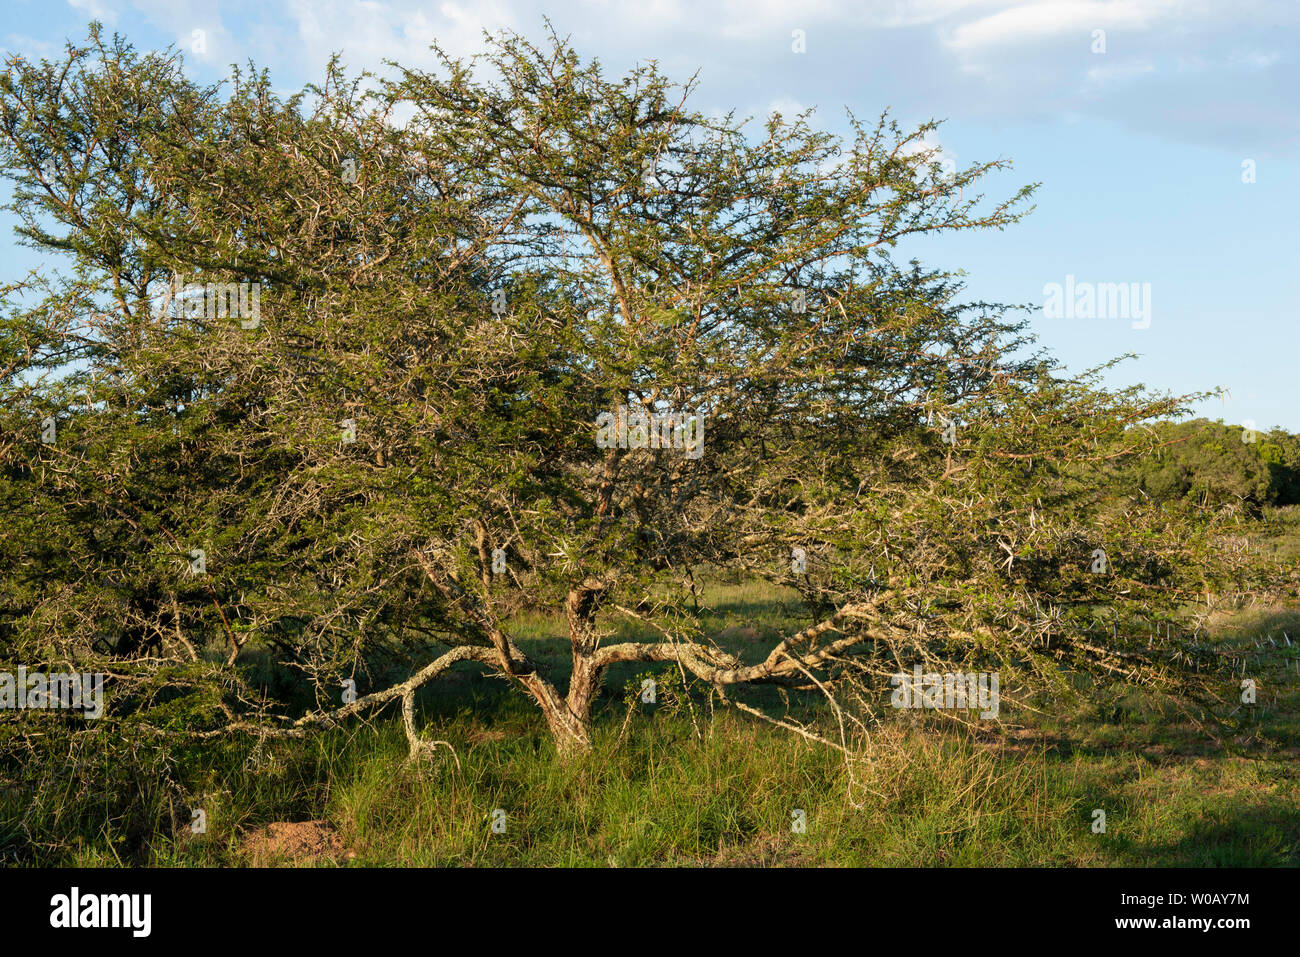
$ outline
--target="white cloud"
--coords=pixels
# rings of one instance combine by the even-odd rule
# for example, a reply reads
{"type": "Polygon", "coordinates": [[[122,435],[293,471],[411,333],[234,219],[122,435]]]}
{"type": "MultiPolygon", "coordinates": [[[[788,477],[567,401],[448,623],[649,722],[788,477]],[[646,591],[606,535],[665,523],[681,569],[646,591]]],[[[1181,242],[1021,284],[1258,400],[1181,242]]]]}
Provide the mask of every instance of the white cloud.
{"type": "Polygon", "coordinates": [[[798,115],[808,108],[799,101],[789,97],[778,97],[768,103],[767,113],[779,112],[785,120],[792,121],[798,115]]]}
{"type": "Polygon", "coordinates": [[[901,28],[935,23],[965,12],[1009,5],[1007,0],[895,0],[895,2],[880,2],[869,7],[868,20],[872,26],[882,28],[901,28]]]}
{"type": "Polygon", "coordinates": [[[1098,86],[1121,83],[1130,81],[1140,76],[1156,72],[1156,68],[1152,63],[1144,61],[1106,63],[1090,67],[1086,72],[1086,80],[1093,86],[1098,86]]]}
{"type": "Polygon", "coordinates": [[[1179,0],[1039,0],[1020,4],[954,28],[946,38],[947,46],[959,51],[968,51],[986,47],[1022,43],[1074,33],[1088,38],[1093,29],[1145,29],[1179,11],[1179,0]]]}
{"type": "Polygon", "coordinates": [[[1228,55],[1228,62],[1235,66],[1240,66],[1252,71],[1265,70],[1281,61],[1281,55],[1275,52],[1251,51],[1235,51],[1228,55]]]}
{"type": "MultiPolygon", "coordinates": [[[[272,69],[277,81],[318,79],[329,54],[341,51],[347,69],[383,71],[385,59],[426,70],[436,64],[429,47],[435,40],[454,57],[482,52],[484,31],[514,30],[543,45],[543,17],[586,58],[599,57],[610,75],[618,75],[647,59],[656,59],[669,76],[683,81],[698,70],[701,82],[696,108],[748,103],[741,113],[764,117],[772,108],[791,118],[805,106],[816,106],[818,123],[835,126],[841,105],[861,115],[887,103],[903,116],[1032,118],[1086,116],[1202,142],[1239,138],[1249,129],[1260,139],[1282,144],[1300,138],[1300,126],[1284,90],[1294,89],[1295,59],[1281,39],[1300,25],[1300,7],[1259,0],[888,0],[434,0],[230,0],[219,7],[205,0],[132,0],[130,5],[208,71],[249,58],[272,69]],[[806,30],[807,55],[791,55],[791,30],[806,30]],[[1203,106],[1199,122],[1172,106],[1190,97],[1203,106]],[[190,50],[192,29],[207,30],[207,55],[190,50]],[[1092,54],[1092,30],[1107,30],[1107,53],[1092,54]],[[1253,106],[1248,112],[1235,107],[1245,96],[1253,106]]],[[[73,6],[109,18],[128,7],[119,0],[68,0],[73,6]]]]}
{"type": "Polygon", "coordinates": [[[724,35],[731,37],[753,37],[765,34],[772,34],[788,39],[793,29],[808,29],[811,25],[855,20],[854,5],[837,0],[721,0],[716,11],[703,12],[709,8],[707,3],[696,4],[691,8],[695,20],[707,17],[720,28],[724,35]]]}
{"type": "Polygon", "coordinates": [[[118,15],[117,11],[110,6],[97,0],[68,0],[69,6],[83,11],[88,14],[92,19],[99,20],[107,24],[116,23],[118,15]]]}
{"type": "Polygon", "coordinates": [[[4,37],[4,45],[0,47],[0,52],[7,54],[17,54],[30,60],[43,58],[55,59],[61,51],[60,46],[54,43],[37,39],[26,35],[10,33],[4,37]]]}
{"type": "MultiPolygon", "coordinates": [[[[287,23],[288,35],[259,36],[263,55],[284,66],[287,59],[295,72],[315,78],[330,55],[340,51],[350,72],[364,69],[384,71],[383,61],[389,59],[414,67],[430,67],[434,60],[429,47],[435,41],[452,56],[465,57],[483,50],[482,32],[521,27],[511,3],[504,0],[476,0],[472,3],[449,0],[436,5],[406,0],[389,3],[376,0],[284,0],[278,6],[279,16],[287,23]]],[[[153,19],[165,23],[174,22],[177,18],[158,9],[153,19]]],[[[161,0],[144,0],[151,5],[161,5],[161,0]]]]}

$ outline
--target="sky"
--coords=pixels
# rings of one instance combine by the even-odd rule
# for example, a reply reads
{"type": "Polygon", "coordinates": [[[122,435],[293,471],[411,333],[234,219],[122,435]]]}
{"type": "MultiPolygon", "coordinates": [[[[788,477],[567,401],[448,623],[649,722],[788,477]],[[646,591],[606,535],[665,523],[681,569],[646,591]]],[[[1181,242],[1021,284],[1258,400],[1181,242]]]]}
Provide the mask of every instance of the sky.
{"type": "MultiPolygon", "coordinates": [[[[995,200],[1028,183],[1040,183],[1031,215],[1005,230],[916,239],[899,246],[898,259],[965,271],[968,299],[1032,304],[1031,331],[1074,372],[1135,352],[1106,381],[1178,394],[1225,390],[1193,407],[1196,414],[1264,430],[1277,426],[1300,433],[1300,36],[1300,2],[1274,0],[713,0],[416,2],[412,0],[269,0],[198,3],[185,0],[0,0],[0,55],[56,58],[67,40],[82,41],[93,18],[142,49],[180,48],[192,78],[211,83],[253,60],[286,93],[318,79],[335,51],[351,70],[382,70],[385,59],[432,68],[431,41],[465,57],[484,47],[483,32],[509,29],[540,41],[548,18],[557,32],[616,74],[651,59],[677,81],[699,74],[694,108],[756,117],[816,108],[813,123],[833,132],[846,131],[845,109],[869,121],[886,109],[905,127],[941,119],[937,143],[958,167],[1002,157],[1014,167],[988,179],[983,191],[995,200]],[[1125,284],[1129,311],[1086,306],[1102,284],[1125,284]]],[[[0,213],[0,278],[13,279],[41,260],[11,243],[13,217],[0,213]]],[[[1122,307],[1121,299],[1101,294],[1098,306],[1122,307]]]]}

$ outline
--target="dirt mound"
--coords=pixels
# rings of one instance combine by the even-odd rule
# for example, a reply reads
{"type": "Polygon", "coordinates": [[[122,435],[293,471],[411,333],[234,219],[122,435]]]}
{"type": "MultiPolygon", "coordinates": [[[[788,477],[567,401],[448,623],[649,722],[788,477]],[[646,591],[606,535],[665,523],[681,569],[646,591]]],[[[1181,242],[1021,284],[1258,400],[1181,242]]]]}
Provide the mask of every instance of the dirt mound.
{"type": "Polygon", "coordinates": [[[274,822],[249,834],[243,845],[243,851],[255,866],[263,866],[275,863],[303,864],[319,862],[323,859],[349,860],[355,857],[355,852],[349,850],[337,833],[326,820],[296,822],[274,822]]]}

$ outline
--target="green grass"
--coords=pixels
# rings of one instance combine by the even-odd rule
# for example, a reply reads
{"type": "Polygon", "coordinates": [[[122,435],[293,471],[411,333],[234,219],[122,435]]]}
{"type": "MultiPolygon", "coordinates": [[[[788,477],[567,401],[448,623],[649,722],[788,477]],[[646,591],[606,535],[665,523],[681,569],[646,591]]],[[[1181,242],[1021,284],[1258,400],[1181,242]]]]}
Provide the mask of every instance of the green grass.
{"type": "MultiPolygon", "coordinates": [[[[638,668],[613,672],[598,718],[594,753],[568,764],[556,760],[540,716],[522,699],[467,666],[420,698],[426,736],[449,743],[421,766],[410,766],[398,716],[391,712],[301,741],[267,742],[258,753],[247,739],[169,750],[143,740],[130,765],[73,773],[68,764],[28,769],[27,786],[0,792],[0,848],[8,859],[28,864],[229,866],[249,863],[244,841],[252,830],[273,821],[328,820],[353,854],[352,866],[730,866],[1297,865],[1300,861],[1300,770],[1294,689],[1257,710],[1233,735],[1210,736],[1165,705],[1131,697],[1038,718],[1004,710],[1002,729],[973,736],[909,712],[885,715],[851,772],[835,752],[728,710],[711,712],[706,697],[627,709],[623,687],[637,687],[638,668]],[[207,811],[207,834],[189,834],[189,807],[207,811]],[[506,812],[504,834],[491,830],[493,809],[506,812]],[[1106,814],[1106,832],[1092,832],[1095,809],[1106,814]],[[791,825],[803,810],[804,832],[791,825]]],[[[702,596],[709,631],[742,653],[763,630],[798,623],[791,596],[744,584],[709,587],[702,596]]],[[[536,617],[515,625],[529,653],[561,663],[567,655],[559,621],[536,617]]],[[[1218,624],[1225,637],[1292,620],[1293,611],[1265,609],[1241,613],[1218,624]]]]}
{"type": "Polygon", "coordinates": [[[1262,554],[1281,564],[1293,567],[1300,565],[1300,505],[1265,508],[1262,520],[1254,537],[1255,544],[1262,554]]]}

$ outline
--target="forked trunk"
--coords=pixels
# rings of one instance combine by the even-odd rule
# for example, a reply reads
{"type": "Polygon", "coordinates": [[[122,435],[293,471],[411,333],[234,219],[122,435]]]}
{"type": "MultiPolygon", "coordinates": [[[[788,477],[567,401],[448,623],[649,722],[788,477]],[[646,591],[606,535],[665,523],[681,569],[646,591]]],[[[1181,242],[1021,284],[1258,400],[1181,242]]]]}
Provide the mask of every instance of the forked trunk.
{"type": "Polygon", "coordinates": [[[591,740],[589,728],[589,715],[580,717],[569,708],[568,704],[551,683],[534,674],[520,679],[541,708],[559,755],[564,758],[589,752],[591,748],[591,740]]]}
{"type": "Polygon", "coordinates": [[[590,730],[593,705],[601,684],[604,669],[593,664],[598,641],[593,624],[598,599],[604,588],[603,583],[589,578],[570,593],[566,601],[566,615],[569,626],[572,651],[572,667],[568,694],[564,704],[564,724],[581,731],[579,735],[556,736],[557,746],[561,754],[577,750],[590,751],[590,730]]]}

